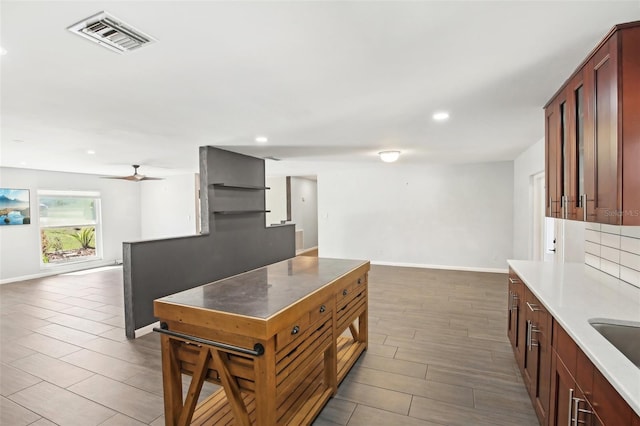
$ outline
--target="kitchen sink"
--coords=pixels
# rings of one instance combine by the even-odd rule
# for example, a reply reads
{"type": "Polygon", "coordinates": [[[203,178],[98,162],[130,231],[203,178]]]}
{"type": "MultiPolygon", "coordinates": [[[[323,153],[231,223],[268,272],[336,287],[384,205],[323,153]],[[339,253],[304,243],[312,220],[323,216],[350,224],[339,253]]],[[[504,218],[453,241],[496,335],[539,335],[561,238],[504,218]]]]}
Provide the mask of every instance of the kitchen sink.
{"type": "Polygon", "coordinates": [[[630,322],[601,319],[592,319],[588,322],[606,339],[624,355],[640,369],[640,322],[630,322]]]}

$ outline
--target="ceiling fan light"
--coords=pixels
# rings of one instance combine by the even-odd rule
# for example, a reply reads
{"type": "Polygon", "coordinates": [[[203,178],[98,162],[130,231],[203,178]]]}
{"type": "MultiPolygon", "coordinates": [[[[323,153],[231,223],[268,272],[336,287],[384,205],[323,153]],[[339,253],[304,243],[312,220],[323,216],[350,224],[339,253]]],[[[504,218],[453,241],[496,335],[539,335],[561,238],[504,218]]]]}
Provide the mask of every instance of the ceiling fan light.
{"type": "Polygon", "coordinates": [[[380,157],[381,160],[388,163],[397,161],[400,155],[400,151],[392,150],[388,150],[390,151],[382,151],[378,153],[380,157]]]}

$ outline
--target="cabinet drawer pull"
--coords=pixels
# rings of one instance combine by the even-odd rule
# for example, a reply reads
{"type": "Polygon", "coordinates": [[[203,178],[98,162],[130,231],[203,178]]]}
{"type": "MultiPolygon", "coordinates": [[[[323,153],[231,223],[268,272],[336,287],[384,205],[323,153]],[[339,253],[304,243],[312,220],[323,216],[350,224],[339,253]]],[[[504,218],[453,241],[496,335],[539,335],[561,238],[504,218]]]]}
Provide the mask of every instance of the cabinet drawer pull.
{"type": "Polygon", "coordinates": [[[573,410],[572,426],[577,426],[580,424],[586,424],[587,422],[579,420],[579,414],[582,413],[589,414],[593,414],[593,412],[587,409],[583,409],[579,408],[581,403],[586,401],[580,398],[574,397],[573,398],[573,403],[574,401],[573,410]]]}
{"type": "Polygon", "coordinates": [[[526,302],[527,305],[532,312],[541,311],[541,309],[537,306],[539,305],[533,304],[528,303],[530,302],[526,302]]]}
{"type": "Polygon", "coordinates": [[[520,280],[516,278],[513,278],[509,277],[509,281],[511,284],[515,284],[520,282],[520,280]]]}
{"type": "Polygon", "coordinates": [[[347,289],[344,289],[342,293],[343,296],[346,296],[348,293],[347,289]]]}
{"type": "Polygon", "coordinates": [[[295,325],[291,331],[291,334],[294,335],[298,334],[298,333],[300,329],[298,325],[295,325]]]}
{"type": "Polygon", "coordinates": [[[510,292],[511,300],[510,310],[513,311],[517,311],[518,307],[517,305],[518,295],[512,292],[510,292]]]}
{"type": "Polygon", "coordinates": [[[326,309],[325,305],[321,305],[320,309],[319,310],[320,313],[324,313],[326,310],[326,309]]]}
{"type": "Polygon", "coordinates": [[[574,389],[570,388],[569,391],[569,396],[568,403],[569,401],[568,413],[567,426],[572,426],[572,413],[573,403],[574,389]]]}
{"type": "Polygon", "coordinates": [[[361,284],[362,280],[360,277],[357,281],[357,284],[361,284]]]}
{"type": "Polygon", "coordinates": [[[531,320],[527,320],[526,337],[526,344],[528,351],[532,351],[533,347],[539,346],[539,343],[533,339],[533,333],[540,333],[540,330],[535,326],[531,320]]]}

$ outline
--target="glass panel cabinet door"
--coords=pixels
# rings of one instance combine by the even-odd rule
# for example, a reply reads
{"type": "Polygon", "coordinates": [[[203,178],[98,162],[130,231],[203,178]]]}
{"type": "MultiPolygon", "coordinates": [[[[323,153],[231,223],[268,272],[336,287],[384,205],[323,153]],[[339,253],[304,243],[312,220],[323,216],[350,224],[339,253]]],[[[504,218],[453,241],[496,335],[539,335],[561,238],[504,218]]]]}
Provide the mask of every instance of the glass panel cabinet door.
{"type": "Polygon", "coordinates": [[[569,214],[571,195],[571,163],[572,159],[571,152],[571,147],[569,133],[570,124],[569,123],[569,110],[566,100],[560,103],[560,147],[561,160],[560,181],[562,182],[561,205],[561,217],[567,219],[569,214]]]}
{"type": "Polygon", "coordinates": [[[585,140],[584,135],[585,131],[584,126],[584,92],[582,84],[574,90],[575,138],[575,145],[576,149],[575,156],[575,174],[575,191],[574,207],[578,210],[576,220],[587,221],[585,205],[586,204],[585,175],[585,140]]]}

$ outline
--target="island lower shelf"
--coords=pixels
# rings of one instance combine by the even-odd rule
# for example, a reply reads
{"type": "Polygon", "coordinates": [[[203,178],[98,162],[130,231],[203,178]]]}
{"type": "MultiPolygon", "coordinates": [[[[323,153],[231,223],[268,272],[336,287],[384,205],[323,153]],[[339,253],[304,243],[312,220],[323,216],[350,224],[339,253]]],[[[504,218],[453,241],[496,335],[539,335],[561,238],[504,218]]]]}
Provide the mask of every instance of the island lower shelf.
{"type": "MultiPolygon", "coordinates": [[[[306,383],[291,396],[295,397],[299,395],[303,397],[305,402],[285,424],[292,425],[310,424],[321,410],[332,393],[332,389],[322,384],[322,363],[320,359],[314,373],[306,383]]],[[[196,408],[190,425],[201,426],[223,424],[233,424],[234,418],[233,413],[224,389],[219,389],[206,399],[196,408]]],[[[339,384],[357,360],[360,355],[366,348],[366,344],[354,341],[347,337],[339,337],[337,341],[338,353],[338,368],[339,384]]],[[[255,399],[252,393],[243,393],[242,397],[252,424],[256,423],[255,410],[255,399]]]]}

